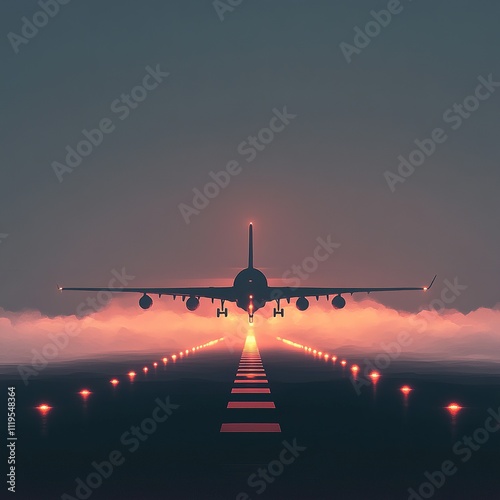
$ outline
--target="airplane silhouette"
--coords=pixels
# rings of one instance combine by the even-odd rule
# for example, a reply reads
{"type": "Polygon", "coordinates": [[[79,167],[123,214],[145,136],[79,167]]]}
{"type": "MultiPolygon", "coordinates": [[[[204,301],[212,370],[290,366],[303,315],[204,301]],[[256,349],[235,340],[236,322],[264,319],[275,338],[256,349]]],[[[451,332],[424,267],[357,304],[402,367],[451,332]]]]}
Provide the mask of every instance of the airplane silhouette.
{"type": "Polygon", "coordinates": [[[173,296],[174,300],[177,296],[181,296],[188,310],[195,311],[199,306],[201,298],[207,298],[221,301],[221,307],[217,309],[217,317],[228,315],[227,307],[224,307],[226,301],[235,302],[238,308],[242,309],[248,313],[249,323],[253,322],[254,313],[268,302],[276,301],[277,306],[273,311],[273,316],[284,316],[284,310],[279,303],[283,299],[290,303],[291,298],[296,298],[296,308],[303,312],[310,306],[307,297],[315,297],[318,301],[320,296],[326,296],[328,301],[330,295],[334,295],[331,304],[336,309],[341,309],[345,306],[346,302],[342,295],[363,292],[369,293],[373,292],[419,290],[426,291],[431,288],[436,278],[435,275],[428,287],[371,288],[329,288],[307,287],[279,287],[269,286],[265,274],[253,266],[253,226],[250,222],[249,233],[248,267],[239,272],[235,278],[232,286],[224,287],[191,287],[169,288],[103,288],[59,287],[60,291],[70,290],[80,291],[134,292],[143,294],[138,303],[142,309],[148,309],[152,306],[153,300],[148,294],[161,296],[166,295],[173,296]]]}

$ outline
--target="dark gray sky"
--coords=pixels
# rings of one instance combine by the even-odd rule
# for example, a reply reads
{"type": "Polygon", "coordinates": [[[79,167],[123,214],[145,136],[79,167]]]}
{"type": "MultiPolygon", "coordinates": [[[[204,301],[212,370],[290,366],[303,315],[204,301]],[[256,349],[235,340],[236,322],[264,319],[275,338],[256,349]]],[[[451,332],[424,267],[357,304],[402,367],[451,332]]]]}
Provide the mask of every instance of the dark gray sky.
{"type": "MultiPolygon", "coordinates": [[[[443,279],[456,279],[468,288],[451,305],[464,312],[499,303],[499,162],[500,88],[491,92],[461,124],[445,111],[474,93],[481,77],[500,82],[499,33],[500,4],[496,1],[401,1],[402,11],[348,62],[340,49],[342,41],[353,45],[356,25],[362,28],[373,19],[369,11],[387,9],[387,2],[343,1],[245,0],[220,20],[211,1],[166,1],[72,0],[15,53],[9,33],[21,34],[24,15],[31,21],[41,7],[34,1],[2,2],[0,19],[2,74],[0,82],[1,121],[0,220],[0,237],[0,307],[12,311],[34,309],[50,315],[73,313],[82,296],[56,294],[54,285],[107,286],[113,269],[127,268],[137,286],[214,284],[230,283],[239,268],[246,266],[247,223],[254,220],[256,236],[256,265],[275,279],[313,253],[317,238],[331,236],[341,247],[302,284],[325,286],[372,286],[425,285],[435,272],[440,276],[434,299],[443,287],[443,279]],[[235,159],[243,170],[187,225],[178,208],[181,203],[192,205],[193,188],[204,189],[211,171],[219,171],[235,159]],[[439,126],[448,138],[392,193],[383,172],[397,172],[399,154],[406,157],[439,126]],[[103,118],[109,118],[114,128],[72,172],[58,180],[51,163],[64,163],[68,144],[74,149],[83,138],[82,129],[95,129],[103,118]],[[143,81],[147,69],[158,67],[169,74],[123,121],[110,105],[143,81]],[[269,125],[274,109],[284,110],[296,115],[252,161],[238,150],[239,144],[269,125]]],[[[388,306],[414,310],[426,304],[412,293],[376,297],[388,306]]]]}

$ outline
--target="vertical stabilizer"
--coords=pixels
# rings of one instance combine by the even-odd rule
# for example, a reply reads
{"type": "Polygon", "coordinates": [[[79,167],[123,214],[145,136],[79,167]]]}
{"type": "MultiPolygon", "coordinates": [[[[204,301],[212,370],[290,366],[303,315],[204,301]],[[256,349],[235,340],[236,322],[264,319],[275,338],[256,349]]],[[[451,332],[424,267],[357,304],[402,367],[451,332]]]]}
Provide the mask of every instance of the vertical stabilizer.
{"type": "Polygon", "coordinates": [[[253,268],[253,227],[252,223],[250,223],[249,228],[249,253],[248,264],[248,268],[253,268]]]}

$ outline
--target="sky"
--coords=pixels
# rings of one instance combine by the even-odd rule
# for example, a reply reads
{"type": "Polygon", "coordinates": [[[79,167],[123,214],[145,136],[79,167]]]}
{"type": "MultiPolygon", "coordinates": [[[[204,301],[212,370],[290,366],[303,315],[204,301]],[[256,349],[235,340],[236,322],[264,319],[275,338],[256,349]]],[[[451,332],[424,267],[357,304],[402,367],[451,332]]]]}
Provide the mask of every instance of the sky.
{"type": "MultiPolygon", "coordinates": [[[[500,96],[500,63],[497,52],[499,3],[492,0],[443,2],[252,0],[227,8],[211,1],[89,1],[52,5],[45,20],[40,3],[31,1],[2,3],[0,20],[2,75],[0,82],[0,306],[6,324],[19,324],[19,318],[43,318],[57,322],[74,315],[85,294],[58,294],[55,286],[107,286],[115,271],[132,276],[129,286],[227,285],[246,264],[247,224],[255,224],[255,263],[276,285],[289,270],[312,254],[319,238],[329,238],[339,244],[332,256],[300,282],[308,286],[425,286],[435,273],[439,276],[430,294],[401,293],[372,296],[385,310],[405,315],[428,307],[454,282],[463,287],[442,305],[467,322],[479,311],[498,311],[500,266],[498,136],[500,96]],[[95,140],[79,159],[65,157],[86,139],[85,133],[95,140]],[[211,197],[195,207],[195,191],[208,189],[211,197]],[[397,168],[403,160],[423,158],[422,164],[397,168]],[[210,192],[214,176],[225,186],[210,192]],[[412,154],[418,142],[427,153],[412,154]],[[275,126],[272,136],[264,129],[275,126]]],[[[116,298],[109,308],[126,308],[130,317],[141,312],[131,298],[116,298]]],[[[164,298],[153,306],[185,317],[181,307],[164,298]]],[[[207,307],[202,314],[212,317],[214,311],[207,307]]],[[[346,309],[363,298],[352,298],[346,309]]]]}

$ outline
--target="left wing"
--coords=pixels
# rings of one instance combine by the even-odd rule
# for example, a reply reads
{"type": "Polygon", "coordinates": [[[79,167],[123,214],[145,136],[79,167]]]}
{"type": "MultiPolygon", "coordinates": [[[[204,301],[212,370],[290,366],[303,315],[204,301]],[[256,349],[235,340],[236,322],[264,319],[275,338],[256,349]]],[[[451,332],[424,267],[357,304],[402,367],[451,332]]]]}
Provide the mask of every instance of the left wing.
{"type": "Polygon", "coordinates": [[[184,297],[189,296],[208,298],[212,299],[225,300],[233,302],[236,300],[232,287],[192,287],[170,288],[105,288],[93,287],[89,288],[75,287],[58,287],[60,291],[102,291],[106,291],[114,293],[118,293],[127,292],[157,295],[160,297],[163,295],[180,296],[184,297]]]}
{"type": "Polygon", "coordinates": [[[345,294],[350,294],[362,292],[367,293],[376,292],[399,291],[409,291],[413,290],[426,291],[431,288],[437,276],[436,274],[428,286],[424,287],[398,287],[386,288],[382,287],[376,288],[329,288],[307,287],[269,287],[270,292],[269,301],[281,298],[286,299],[302,297],[338,295],[345,294]]]}

